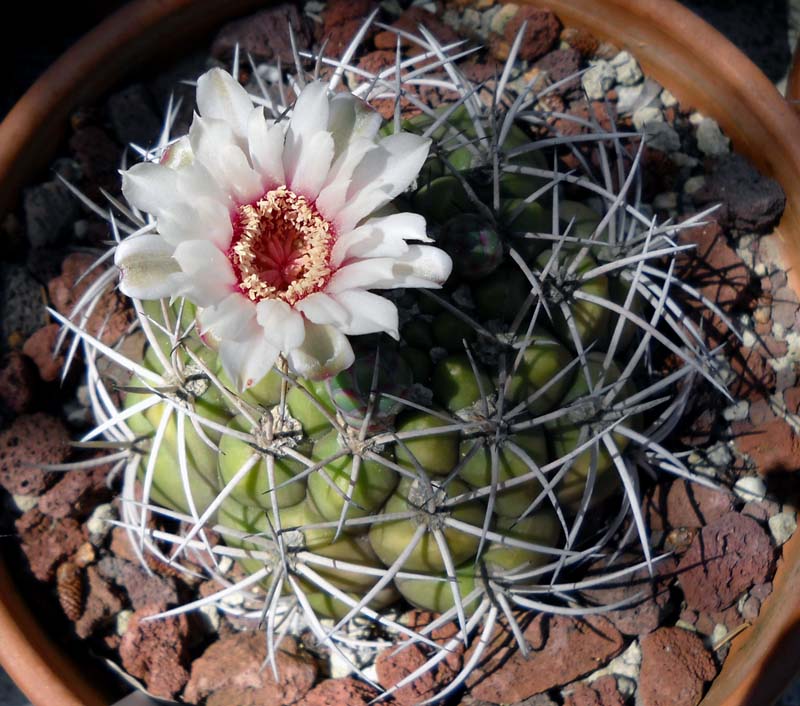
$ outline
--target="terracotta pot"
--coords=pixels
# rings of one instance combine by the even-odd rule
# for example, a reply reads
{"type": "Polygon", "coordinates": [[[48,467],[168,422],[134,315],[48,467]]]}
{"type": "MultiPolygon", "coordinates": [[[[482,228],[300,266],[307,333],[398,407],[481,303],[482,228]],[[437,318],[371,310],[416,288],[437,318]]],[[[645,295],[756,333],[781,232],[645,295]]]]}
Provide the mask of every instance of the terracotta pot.
{"type": "MultiPolygon", "coordinates": [[[[735,149],[749,158],[764,173],[778,180],[787,194],[787,207],[778,230],[784,245],[786,268],[796,290],[800,280],[800,120],[762,72],[722,35],[672,0],[528,0],[531,4],[545,6],[556,12],[566,24],[584,27],[634,54],[648,74],[670,90],[685,105],[690,105],[718,121],[732,141],[735,149]]],[[[110,17],[72,48],[27,92],[0,126],[0,213],[11,204],[21,185],[30,180],[49,160],[67,125],[68,114],[77,104],[95,98],[143,60],[176,48],[176,41],[198,36],[223,18],[237,15],[259,4],[256,0],[137,0],[110,17]]],[[[774,589],[755,624],[736,638],[724,667],[701,706],[766,706],[776,698],[800,666],[800,532],[785,545],[774,583],[774,589]]],[[[36,706],[106,705],[110,699],[95,691],[43,633],[0,568],[0,662],[36,706]]],[[[800,96],[800,69],[792,84],[795,97],[800,96]]]]}

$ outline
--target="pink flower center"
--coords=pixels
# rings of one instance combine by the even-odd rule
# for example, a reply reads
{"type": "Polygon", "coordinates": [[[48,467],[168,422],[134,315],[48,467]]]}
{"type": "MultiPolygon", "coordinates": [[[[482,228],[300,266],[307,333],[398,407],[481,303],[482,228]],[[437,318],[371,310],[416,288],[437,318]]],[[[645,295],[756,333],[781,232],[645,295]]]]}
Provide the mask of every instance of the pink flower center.
{"type": "Polygon", "coordinates": [[[334,229],[305,197],[294,193],[284,185],[264,194],[259,200],[238,207],[232,216],[233,240],[227,254],[237,277],[239,290],[253,301],[268,299],[281,299],[291,305],[312,293],[323,290],[332,274],[330,256],[335,238],[334,229]]]}

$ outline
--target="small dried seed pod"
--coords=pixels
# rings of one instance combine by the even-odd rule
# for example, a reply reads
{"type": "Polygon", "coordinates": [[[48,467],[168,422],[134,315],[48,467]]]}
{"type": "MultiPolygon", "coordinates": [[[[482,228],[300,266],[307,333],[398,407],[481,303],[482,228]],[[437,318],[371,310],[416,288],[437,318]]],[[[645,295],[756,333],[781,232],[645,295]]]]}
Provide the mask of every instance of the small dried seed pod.
{"type": "Polygon", "coordinates": [[[61,564],[58,568],[56,574],[56,586],[58,599],[64,613],[72,622],[77,621],[83,613],[84,601],[84,582],[82,570],[74,563],[69,561],[61,564]]]}

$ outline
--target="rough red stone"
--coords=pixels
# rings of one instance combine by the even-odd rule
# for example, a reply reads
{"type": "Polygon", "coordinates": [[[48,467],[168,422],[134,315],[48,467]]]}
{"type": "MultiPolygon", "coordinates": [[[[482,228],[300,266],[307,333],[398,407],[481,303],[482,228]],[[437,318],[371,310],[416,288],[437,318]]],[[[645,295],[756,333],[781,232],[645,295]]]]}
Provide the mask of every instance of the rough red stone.
{"type": "Polygon", "coordinates": [[[733,494],[725,488],[714,489],[679,479],[671,483],[666,493],[664,509],[662,516],[665,521],[664,528],[700,528],[721,517],[734,509],[735,499],[733,494]]]}
{"type": "Polygon", "coordinates": [[[63,352],[56,353],[55,349],[61,326],[55,323],[44,326],[32,334],[25,342],[23,346],[23,353],[31,359],[37,367],[42,380],[46,382],[56,381],[60,376],[64,361],[63,352]]]}
{"type": "Polygon", "coordinates": [[[45,464],[57,464],[65,461],[69,453],[70,434],[61,421],[43,412],[18,417],[9,428],[0,434],[0,483],[9,493],[25,495],[39,495],[61,477],[58,473],[42,470],[38,467],[45,464]]]}
{"type": "MultiPolygon", "coordinates": [[[[102,268],[98,268],[87,275],[85,274],[95,259],[92,255],[81,253],[73,253],[66,257],[62,264],[62,274],[48,282],[48,293],[55,308],[64,316],[71,316],[75,306],[86,291],[103,272],[102,268]]],[[[113,344],[128,330],[132,319],[132,310],[127,301],[112,288],[108,288],[101,296],[84,328],[93,335],[98,335],[104,343],[113,344]]]]}
{"type": "Polygon", "coordinates": [[[722,203],[721,209],[714,215],[725,224],[746,231],[767,232],[777,223],[785,207],[786,197],[779,184],[773,179],[760,175],[747,159],[738,154],[729,154],[718,159],[714,164],[711,173],[702,187],[692,195],[695,203],[701,205],[722,203]]]}
{"type": "Polygon", "coordinates": [[[353,678],[347,677],[346,678],[326,679],[310,691],[298,702],[298,706],[367,706],[379,693],[368,685],[353,678]]]}
{"type": "MultiPolygon", "coordinates": [[[[425,27],[441,45],[450,44],[461,39],[452,28],[445,24],[432,13],[420,7],[410,7],[390,26],[413,35],[419,35],[419,25],[425,27]]],[[[384,31],[377,34],[374,39],[375,48],[395,51],[398,36],[395,32],[384,31]]],[[[411,48],[411,53],[422,53],[422,49],[415,43],[401,36],[400,41],[401,47],[411,48]]]]}
{"type": "Polygon", "coordinates": [[[609,675],[600,678],[590,683],[580,683],[573,686],[565,696],[564,706],[624,706],[625,699],[617,688],[616,680],[613,676],[609,675]]]}
{"type": "Polygon", "coordinates": [[[116,526],[111,531],[111,539],[110,550],[116,558],[120,558],[135,564],[139,564],[140,560],[131,542],[130,538],[126,529],[122,527],[116,526]]]}
{"type": "Polygon", "coordinates": [[[717,672],[714,660],[704,646],[700,637],[686,630],[668,627],[657,630],[641,640],[642,662],[638,692],[639,702],[644,706],[696,706],[703,693],[704,684],[714,678],[717,672]]]}
{"type": "MultiPolygon", "coordinates": [[[[580,619],[564,616],[538,614],[523,632],[530,648],[530,658],[523,657],[506,630],[498,628],[483,657],[466,682],[474,697],[493,703],[513,703],[558,686],[564,685],[599,668],[623,649],[624,641],[618,630],[603,616],[590,616],[580,619]]],[[[474,646],[468,650],[465,660],[469,659],[474,646]]]]}
{"type": "MultiPolygon", "coordinates": [[[[413,609],[404,615],[403,623],[413,630],[420,631],[439,616],[431,612],[418,609],[413,609]]],[[[446,645],[459,633],[459,628],[456,622],[452,621],[433,629],[425,636],[442,646],[446,645]]],[[[457,673],[461,667],[465,649],[463,642],[459,640],[456,646],[450,648],[451,650],[444,662],[453,673],[457,673]]]]}
{"type": "Polygon", "coordinates": [[[522,6],[509,21],[504,28],[504,36],[507,42],[512,43],[524,22],[528,24],[519,51],[519,59],[533,61],[546,54],[553,47],[559,36],[562,27],[555,15],[549,10],[540,9],[527,6],[522,6]]]}
{"type": "Polygon", "coordinates": [[[111,494],[111,490],[107,486],[106,481],[110,468],[109,464],[80,470],[74,470],[62,474],[60,480],[40,498],[38,509],[44,513],[53,517],[62,517],[71,516],[81,518],[89,514],[97,504],[107,501],[111,494]]]}
{"type": "Polygon", "coordinates": [[[127,562],[121,562],[118,573],[117,582],[124,587],[131,603],[135,610],[143,609],[147,606],[157,606],[160,611],[178,603],[178,594],[175,579],[171,577],[166,577],[150,574],[138,564],[127,562]]]}
{"type": "MultiPolygon", "coordinates": [[[[577,50],[571,48],[556,50],[548,53],[535,63],[535,67],[546,73],[553,84],[577,73],[580,67],[581,55],[577,50]]],[[[561,85],[558,91],[562,96],[580,87],[580,78],[578,77],[561,85]]]]}
{"type": "Polygon", "coordinates": [[[309,656],[298,654],[297,643],[291,638],[284,638],[276,655],[276,665],[279,678],[276,683],[271,667],[263,668],[267,655],[266,640],[259,631],[233,634],[214,643],[192,665],[191,677],[184,693],[184,701],[195,702],[207,697],[206,706],[281,706],[294,703],[302,698],[311,688],[315,680],[317,671],[316,662],[309,656]]]}
{"type": "Polygon", "coordinates": [[[75,625],[75,631],[80,638],[85,639],[92,635],[98,627],[113,620],[124,607],[123,602],[112,587],[102,576],[96,566],[87,566],[86,571],[86,580],[88,587],[84,610],[75,625]]]}
{"type": "MultiPolygon", "coordinates": [[[[427,654],[417,643],[401,647],[392,646],[379,653],[376,662],[378,680],[382,687],[388,690],[421,667],[434,655],[427,654]]],[[[410,683],[392,692],[393,699],[402,706],[413,706],[421,701],[433,697],[445,687],[456,674],[447,667],[447,661],[443,661],[417,677],[410,683]]]]}
{"type": "Polygon", "coordinates": [[[712,612],[721,611],[735,603],[741,594],[755,584],[764,582],[770,577],[774,568],[774,554],[768,534],[755,520],[732,511],[702,529],[695,538],[690,548],[682,557],[678,567],[678,579],[688,607],[695,610],[712,612]]]}
{"type": "MultiPolygon", "coordinates": [[[[615,603],[626,600],[636,600],[631,605],[602,613],[620,632],[626,635],[641,635],[653,631],[659,626],[665,608],[669,600],[669,587],[674,579],[675,564],[673,560],[667,559],[656,563],[653,567],[655,580],[651,579],[646,567],[641,569],[630,575],[601,586],[585,590],[583,594],[592,602],[599,605],[615,603]]],[[[608,569],[601,562],[593,567],[599,570],[608,569]]],[[[629,557],[630,562],[634,564],[633,557],[629,557]]]]}
{"type": "Polygon", "coordinates": [[[592,57],[598,48],[599,42],[596,37],[586,30],[582,29],[568,27],[561,31],[560,38],[584,57],[592,57]]]}
{"type": "Polygon", "coordinates": [[[286,65],[293,63],[293,55],[290,42],[289,27],[293,30],[299,51],[310,47],[311,37],[307,24],[294,4],[284,3],[228,23],[222,27],[213,42],[211,52],[214,57],[224,59],[230,56],[238,43],[242,56],[249,54],[260,60],[270,60],[278,58],[286,65]]]}
{"type": "Polygon", "coordinates": [[[57,566],[78,549],[84,540],[80,525],[72,518],[55,519],[43,514],[34,507],[16,520],[15,526],[20,539],[21,547],[28,559],[31,571],[40,581],[51,581],[54,577],[57,566]]]}
{"type": "Polygon", "coordinates": [[[186,666],[189,660],[188,642],[189,628],[187,617],[183,614],[174,617],[145,620],[159,611],[156,607],[135,611],[120,644],[119,652],[123,666],[131,675],[144,681],[148,690],[155,696],[168,699],[177,696],[186,683],[189,675],[186,666]]]}
{"type": "Polygon", "coordinates": [[[747,421],[734,422],[731,427],[736,447],[740,453],[748,455],[759,473],[765,475],[772,473],[791,472],[800,467],[800,439],[786,421],[770,414],[771,418],[760,424],[754,425],[747,421]]]}
{"type": "Polygon", "coordinates": [[[749,272],[745,264],[733,248],[729,245],[723,229],[715,219],[703,225],[681,231],[678,237],[679,244],[696,244],[696,249],[682,252],[677,257],[676,276],[699,288],[705,296],[725,311],[736,304],[744,293],[749,283],[749,272]]]}
{"type": "Polygon", "coordinates": [[[0,372],[0,409],[4,409],[16,415],[22,414],[33,411],[37,405],[37,389],[39,382],[34,363],[30,358],[19,352],[11,352],[4,360],[0,372]]]}

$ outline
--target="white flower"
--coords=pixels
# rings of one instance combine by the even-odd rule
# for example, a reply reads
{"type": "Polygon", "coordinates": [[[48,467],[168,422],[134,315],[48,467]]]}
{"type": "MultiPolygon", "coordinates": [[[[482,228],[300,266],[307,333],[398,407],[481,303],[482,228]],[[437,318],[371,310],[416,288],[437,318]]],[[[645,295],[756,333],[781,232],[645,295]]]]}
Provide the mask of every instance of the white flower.
{"type": "Polygon", "coordinates": [[[200,331],[217,339],[224,370],[244,389],[267,373],[280,353],[285,355],[293,372],[314,379],[334,374],[354,362],[348,336],[384,331],[398,338],[398,311],[392,302],[366,290],[402,287],[440,287],[453,266],[448,255],[438,248],[406,241],[428,242],[424,217],[411,213],[375,214],[413,182],[428,154],[429,140],[404,132],[379,139],[380,116],[348,92],[329,96],[325,83],[311,82],[302,91],[288,120],[270,121],[228,73],[215,68],[199,78],[197,89],[198,110],[188,135],[173,145],[160,163],[143,162],[123,173],[123,192],[130,204],[156,218],[157,231],[132,236],[118,245],[115,261],[122,273],[121,288],[126,295],[142,299],[183,296],[198,305],[200,331]]]}

